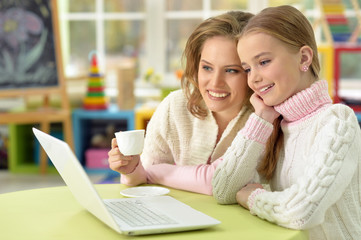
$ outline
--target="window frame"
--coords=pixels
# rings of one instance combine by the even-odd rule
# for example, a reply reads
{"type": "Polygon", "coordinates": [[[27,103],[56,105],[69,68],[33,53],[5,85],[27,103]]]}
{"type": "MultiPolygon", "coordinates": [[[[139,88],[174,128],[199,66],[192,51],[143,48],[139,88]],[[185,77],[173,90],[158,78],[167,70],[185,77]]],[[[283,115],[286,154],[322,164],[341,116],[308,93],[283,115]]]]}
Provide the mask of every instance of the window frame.
{"type": "MultiPolygon", "coordinates": [[[[106,62],[104,34],[105,21],[110,20],[134,20],[145,21],[145,54],[144,59],[139,59],[140,65],[139,73],[142,77],[148,68],[153,68],[155,72],[159,73],[166,78],[168,83],[178,84],[174,74],[166,71],[167,28],[166,24],[167,20],[178,19],[198,19],[203,20],[215,15],[223,13],[226,11],[212,10],[211,5],[211,0],[201,0],[203,9],[195,11],[167,11],[166,6],[166,0],[144,0],[145,8],[144,12],[104,12],[104,2],[107,0],[95,0],[95,12],[67,12],[69,1],[61,0],[57,2],[59,10],[61,39],[62,45],[62,50],[64,65],[68,62],[70,54],[69,29],[67,22],[72,21],[95,21],[96,49],[99,60],[99,65],[100,69],[106,69],[106,62]]],[[[248,9],[239,9],[250,12],[255,13],[268,6],[268,0],[248,0],[248,9]]],[[[71,76],[65,71],[66,78],[80,77],[82,76],[71,76]]]]}

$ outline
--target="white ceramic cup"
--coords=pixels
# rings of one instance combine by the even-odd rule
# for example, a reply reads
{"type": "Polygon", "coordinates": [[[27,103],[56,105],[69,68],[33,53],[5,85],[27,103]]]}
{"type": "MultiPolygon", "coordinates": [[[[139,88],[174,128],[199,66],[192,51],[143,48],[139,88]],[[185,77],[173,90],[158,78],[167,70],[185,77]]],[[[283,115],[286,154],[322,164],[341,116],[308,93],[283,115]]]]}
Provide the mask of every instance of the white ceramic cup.
{"type": "Polygon", "coordinates": [[[115,134],[119,150],[125,156],[133,155],[137,155],[141,154],[144,146],[144,138],[145,130],[132,130],[128,131],[116,132],[115,134]]]}

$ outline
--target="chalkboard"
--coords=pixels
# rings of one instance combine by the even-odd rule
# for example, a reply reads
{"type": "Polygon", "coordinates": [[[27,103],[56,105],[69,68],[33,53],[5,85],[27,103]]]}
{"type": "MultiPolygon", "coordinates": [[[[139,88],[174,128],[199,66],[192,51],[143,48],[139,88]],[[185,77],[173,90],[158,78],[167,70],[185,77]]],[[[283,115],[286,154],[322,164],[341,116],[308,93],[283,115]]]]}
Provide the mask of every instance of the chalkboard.
{"type": "Polygon", "coordinates": [[[57,52],[59,48],[56,45],[58,30],[53,23],[54,19],[55,10],[56,1],[46,0],[2,0],[0,4],[0,92],[4,90],[30,88],[44,88],[58,86],[59,82],[59,77],[57,59],[57,52]]]}

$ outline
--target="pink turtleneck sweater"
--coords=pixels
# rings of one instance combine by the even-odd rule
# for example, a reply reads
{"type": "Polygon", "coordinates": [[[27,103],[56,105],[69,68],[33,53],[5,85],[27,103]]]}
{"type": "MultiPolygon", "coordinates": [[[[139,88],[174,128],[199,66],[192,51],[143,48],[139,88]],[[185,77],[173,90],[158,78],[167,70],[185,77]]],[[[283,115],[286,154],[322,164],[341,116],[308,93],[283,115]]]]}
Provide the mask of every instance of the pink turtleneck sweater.
{"type": "MultiPolygon", "coordinates": [[[[317,81],[308,88],[296,94],[275,108],[284,118],[281,125],[284,136],[284,142],[274,175],[270,182],[271,191],[260,190],[253,191],[248,200],[251,213],[269,221],[288,228],[308,230],[310,239],[358,239],[361,235],[361,131],[356,117],[352,109],[342,104],[332,104],[327,92],[327,81],[317,81]]],[[[224,156],[222,161],[214,173],[213,182],[213,195],[220,203],[227,204],[236,203],[236,194],[245,184],[258,178],[256,168],[265,146],[265,141],[270,135],[273,126],[252,113],[244,128],[239,133],[224,156]]]]}

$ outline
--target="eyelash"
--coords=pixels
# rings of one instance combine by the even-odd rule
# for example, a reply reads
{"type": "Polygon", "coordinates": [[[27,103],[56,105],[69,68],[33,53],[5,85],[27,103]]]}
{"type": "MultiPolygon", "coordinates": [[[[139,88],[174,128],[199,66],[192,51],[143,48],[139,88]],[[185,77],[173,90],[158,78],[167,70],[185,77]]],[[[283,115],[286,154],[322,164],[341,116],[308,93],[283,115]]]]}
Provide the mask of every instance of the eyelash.
{"type": "Polygon", "coordinates": [[[203,69],[207,71],[208,71],[212,68],[207,66],[206,66],[202,66],[203,69]]]}
{"type": "MultiPolygon", "coordinates": [[[[269,63],[271,60],[263,60],[259,62],[259,65],[263,66],[269,63]]],[[[248,73],[252,70],[250,68],[246,68],[244,69],[245,73],[249,74],[248,73]]]]}
{"type": "MultiPolygon", "coordinates": [[[[235,69],[226,69],[226,72],[231,73],[239,73],[239,70],[235,69]]],[[[203,69],[207,71],[213,70],[212,69],[212,68],[208,66],[202,66],[203,69]]]]}
{"type": "Polygon", "coordinates": [[[232,69],[227,69],[226,72],[234,73],[238,73],[239,71],[240,70],[232,69]]]}
{"type": "Polygon", "coordinates": [[[260,65],[264,65],[270,62],[270,60],[262,60],[261,62],[260,60],[260,65]]]}

